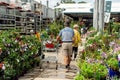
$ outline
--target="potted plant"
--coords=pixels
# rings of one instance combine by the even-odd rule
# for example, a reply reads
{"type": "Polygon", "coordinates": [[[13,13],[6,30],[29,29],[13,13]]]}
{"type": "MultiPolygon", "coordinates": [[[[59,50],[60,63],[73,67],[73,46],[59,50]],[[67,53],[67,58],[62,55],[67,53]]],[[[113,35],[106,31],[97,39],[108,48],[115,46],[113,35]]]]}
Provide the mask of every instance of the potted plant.
{"type": "Polygon", "coordinates": [[[119,75],[119,70],[118,72],[119,68],[119,64],[117,59],[115,58],[111,58],[107,61],[109,68],[109,75],[110,77],[114,77],[119,75]]]}

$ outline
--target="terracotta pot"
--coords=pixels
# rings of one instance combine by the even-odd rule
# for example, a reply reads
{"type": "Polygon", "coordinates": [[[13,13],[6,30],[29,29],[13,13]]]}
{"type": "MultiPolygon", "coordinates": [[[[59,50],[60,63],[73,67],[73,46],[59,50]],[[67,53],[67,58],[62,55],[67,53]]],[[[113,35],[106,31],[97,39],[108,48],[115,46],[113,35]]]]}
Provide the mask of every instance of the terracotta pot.
{"type": "Polygon", "coordinates": [[[3,65],[3,63],[0,63],[0,69],[2,69],[3,65]]]}

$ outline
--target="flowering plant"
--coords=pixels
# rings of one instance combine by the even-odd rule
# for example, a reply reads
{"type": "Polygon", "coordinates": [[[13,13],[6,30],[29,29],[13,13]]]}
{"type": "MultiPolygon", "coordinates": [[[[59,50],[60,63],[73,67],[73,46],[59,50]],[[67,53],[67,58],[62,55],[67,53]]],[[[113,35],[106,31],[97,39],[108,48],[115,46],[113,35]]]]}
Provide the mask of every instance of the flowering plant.
{"type": "Polygon", "coordinates": [[[40,53],[38,53],[39,48],[41,47],[41,43],[40,42],[35,35],[22,35],[17,32],[15,31],[17,30],[11,30],[13,31],[7,30],[9,31],[1,31],[0,34],[1,35],[0,38],[0,47],[2,50],[2,54],[0,56],[0,61],[3,61],[5,66],[4,75],[6,80],[7,77],[9,77],[9,80],[12,80],[12,76],[13,78],[14,76],[23,74],[23,72],[33,67],[35,62],[37,62],[36,59],[37,56],[38,58],[40,53]]]}

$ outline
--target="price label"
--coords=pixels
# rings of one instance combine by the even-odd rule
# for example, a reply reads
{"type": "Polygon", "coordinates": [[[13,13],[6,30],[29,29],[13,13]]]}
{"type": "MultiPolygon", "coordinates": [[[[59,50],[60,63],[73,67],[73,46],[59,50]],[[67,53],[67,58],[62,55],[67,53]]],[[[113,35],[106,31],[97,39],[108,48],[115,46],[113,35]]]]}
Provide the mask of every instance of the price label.
{"type": "Polygon", "coordinates": [[[110,21],[110,13],[105,12],[105,15],[104,22],[107,23],[110,21]]]}

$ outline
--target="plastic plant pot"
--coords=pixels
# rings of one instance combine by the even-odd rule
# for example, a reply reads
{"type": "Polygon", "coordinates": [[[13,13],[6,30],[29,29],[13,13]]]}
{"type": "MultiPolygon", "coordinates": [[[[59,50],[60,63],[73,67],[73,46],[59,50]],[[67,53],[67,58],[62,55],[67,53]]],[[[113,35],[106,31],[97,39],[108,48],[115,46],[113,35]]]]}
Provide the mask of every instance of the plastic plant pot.
{"type": "Polygon", "coordinates": [[[109,68],[109,77],[111,77],[111,78],[119,75],[119,71],[114,71],[113,69],[109,68]]]}

